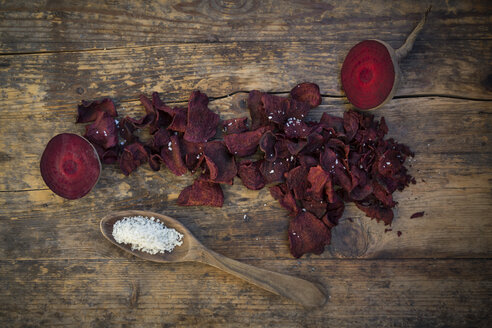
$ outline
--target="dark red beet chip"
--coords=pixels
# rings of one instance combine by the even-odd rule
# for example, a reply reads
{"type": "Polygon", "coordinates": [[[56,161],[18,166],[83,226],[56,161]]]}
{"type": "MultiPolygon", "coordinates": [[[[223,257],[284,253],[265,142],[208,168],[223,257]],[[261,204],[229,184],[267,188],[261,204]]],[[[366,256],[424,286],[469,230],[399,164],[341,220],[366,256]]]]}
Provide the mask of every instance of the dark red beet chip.
{"type": "Polygon", "coordinates": [[[97,118],[94,123],[86,126],[86,132],[84,136],[85,137],[94,144],[96,144],[106,149],[110,148],[118,144],[118,136],[116,124],[113,117],[111,117],[107,112],[101,112],[97,118]]]}
{"type": "Polygon", "coordinates": [[[186,206],[206,206],[223,207],[224,197],[222,189],[220,185],[215,183],[200,180],[196,180],[193,184],[183,189],[178,197],[177,205],[186,206]]]}
{"type": "Polygon", "coordinates": [[[168,127],[169,130],[172,130],[178,132],[184,132],[186,131],[187,121],[187,112],[186,108],[175,107],[173,111],[174,111],[174,115],[172,119],[171,123],[168,127]]]}
{"type": "Polygon", "coordinates": [[[295,198],[300,200],[305,198],[306,193],[307,188],[308,190],[308,182],[307,178],[309,169],[303,166],[298,166],[289,171],[285,173],[286,182],[287,186],[294,194],[295,198]]]}
{"type": "Polygon", "coordinates": [[[244,132],[249,130],[247,124],[247,117],[240,117],[242,118],[237,118],[226,120],[222,122],[223,130],[225,134],[232,134],[244,132]]]}
{"type": "Polygon", "coordinates": [[[82,105],[78,105],[78,115],[76,123],[85,123],[94,121],[98,117],[99,113],[107,112],[110,116],[114,117],[118,116],[115,105],[112,99],[106,98],[101,100],[95,101],[82,101],[82,105]]]}
{"type": "Polygon", "coordinates": [[[313,83],[306,82],[297,85],[290,91],[291,97],[295,100],[309,104],[311,108],[318,107],[321,103],[322,99],[318,85],[313,83]]]}
{"type": "Polygon", "coordinates": [[[270,193],[274,199],[278,200],[281,206],[288,210],[292,214],[296,215],[300,210],[293,195],[291,191],[290,192],[285,184],[278,184],[280,185],[273,186],[269,188],[270,193]]]}
{"type": "Polygon", "coordinates": [[[411,219],[423,217],[425,212],[423,211],[419,212],[417,212],[411,215],[410,219],[411,217],[411,219]]]}
{"type": "Polygon", "coordinates": [[[365,205],[361,204],[363,203],[355,202],[356,206],[365,213],[368,217],[373,218],[375,218],[379,223],[379,221],[383,221],[386,225],[390,225],[392,222],[394,215],[392,209],[383,205],[379,204],[375,204],[365,205]]]}
{"type": "Polygon", "coordinates": [[[173,172],[176,176],[180,176],[184,174],[188,171],[184,161],[184,157],[180,140],[177,135],[171,135],[168,144],[161,148],[161,156],[162,160],[166,165],[172,173],[173,172]]]}
{"type": "Polygon", "coordinates": [[[252,123],[251,124],[251,130],[256,130],[257,128],[271,124],[270,120],[268,119],[268,115],[266,114],[264,106],[263,107],[262,97],[264,93],[257,90],[252,90],[249,94],[247,103],[252,123]]]}
{"type": "Polygon", "coordinates": [[[290,252],[296,259],[307,253],[321,254],[324,250],[325,245],[330,245],[331,233],[327,226],[320,220],[310,213],[301,211],[294,219],[292,219],[289,225],[288,233],[290,245],[290,252]]]}
{"type": "Polygon", "coordinates": [[[186,130],[184,135],[184,139],[190,142],[205,142],[212,138],[216,134],[216,130],[220,120],[219,116],[208,108],[209,99],[206,95],[197,91],[193,91],[188,102],[187,121],[186,130]]]}
{"type": "Polygon", "coordinates": [[[317,200],[324,200],[324,191],[326,183],[331,180],[330,175],[318,165],[318,166],[310,168],[307,176],[307,180],[310,186],[306,191],[311,195],[311,197],[317,200]]]}
{"type": "Polygon", "coordinates": [[[247,160],[240,163],[238,169],[238,175],[242,181],[245,186],[249,189],[253,190],[257,190],[262,189],[265,185],[265,181],[259,169],[260,164],[257,160],[255,162],[247,160]]]}
{"type": "Polygon", "coordinates": [[[227,148],[222,141],[212,141],[204,144],[204,150],[205,160],[208,170],[203,177],[205,180],[217,183],[232,184],[233,180],[237,173],[237,167],[233,156],[228,152],[227,148]]]}
{"type": "Polygon", "coordinates": [[[224,136],[224,141],[226,146],[230,153],[236,156],[243,157],[251,155],[256,153],[260,139],[265,131],[267,130],[267,127],[261,127],[253,131],[249,131],[240,133],[228,134],[224,136]]]}
{"type": "Polygon", "coordinates": [[[94,186],[98,181],[101,169],[101,165],[96,151],[89,141],[78,135],[67,133],[63,133],[52,138],[48,143],[41,157],[40,166],[41,175],[47,186],[56,194],[67,199],[77,199],[86,195],[94,186]]]}
{"type": "Polygon", "coordinates": [[[283,159],[272,161],[267,161],[263,160],[260,165],[260,170],[265,180],[266,184],[282,182],[284,181],[284,173],[290,170],[291,166],[291,162],[287,161],[283,159]]]}
{"type": "Polygon", "coordinates": [[[275,145],[277,141],[277,137],[270,131],[266,131],[268,132],[264,133],[259,142],[259,146],[261,150],[265,153],[265,159],[268,161],[273,161],[277,159],[277,155],[275,145]]]}
{"type": "Polygon", "coordinates": [[[148,160],[148,154],[142,144],[136,141],[135,143],[125,146],[121,155],[119,159],[119,165],[124,175],[128,175],[148,160]]]}

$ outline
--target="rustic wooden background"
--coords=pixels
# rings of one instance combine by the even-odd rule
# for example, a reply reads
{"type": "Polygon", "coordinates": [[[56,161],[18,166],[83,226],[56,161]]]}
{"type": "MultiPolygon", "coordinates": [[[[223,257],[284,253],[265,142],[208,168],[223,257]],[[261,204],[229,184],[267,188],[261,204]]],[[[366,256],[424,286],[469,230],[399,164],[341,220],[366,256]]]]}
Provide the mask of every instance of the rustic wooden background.
{"type": "Polygon", "coordinates": [[[168,1],[105,0],[69,1],[0,1],[0,326],[166,327],[181,326],[382,327],[490,327],[492,323],[492,3],[488,1],[259,1],[247,0],[168,1]],[[65,201],[48,190],[39,174],[39,158],[49,138],[60,132],[83,132],[83,126],[75,124],[77,102],[110,96],[118,102],[120,114],[139,116],[144,112],[137,99],[139,94],[159,91],[169,103],[183,103],[194,88],[215,98],[209,106],[224,118],[247,114],[245,99],[250,89],[284,93],[303,80],[320,84],[324,104],[310,115],[317,119],[324,110],[339,115],[350,107],[340,88],[339,70],[349,48],[362,39],[377,38],[399,47],[431,2],[433,6],[428,22],[411,53],[402,64],[403,81],[394,100],[373,113],[385,116],[391,135],[411,146],[417,157],[409,163],[418,183],[396,196],[399,204],[392,230],[365,217],[353,206],[347,207],[345,219],[333,232],[333,242],[321,256],[306,256],[298,260],[289,256],[286,229],[289,219],[267,190],[249,191],[237,180],[235,186],[226,186],[224,208],[178,207],[175,202],[180,190],[191,182],[191,176],[176,177],[166,171],[155,173],[146,165],[127,178],[114,166],[105,166],[99,183],[88,196],[76,201],[65,201]],[[154,264],[134,258],[108,243],[99,232],[98,222],[109,211],[139,209],[158,211],[181,220],[205,245],[222,254],[253,265],[322,283],[330,298],[324,307],[311,311],[208,266],[197,264],[154,264]],[[425,211],[425,217],[410,220],[411,213],[425,211]]]}

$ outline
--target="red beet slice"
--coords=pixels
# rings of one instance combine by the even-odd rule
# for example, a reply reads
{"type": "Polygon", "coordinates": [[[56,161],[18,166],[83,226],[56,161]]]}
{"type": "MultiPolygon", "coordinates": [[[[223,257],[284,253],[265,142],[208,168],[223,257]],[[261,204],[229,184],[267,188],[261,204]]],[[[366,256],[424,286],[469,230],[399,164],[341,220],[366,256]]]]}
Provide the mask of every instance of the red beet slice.
{"type": "Polygon", "coordinates": [[[306,82],[298,85],[292,89],[290,93],[292,98],[297,101],[304,102],[309,104],[312,109],[320,105],[322,100],[319,87],[318,85],[313,83],[306,82]]]}
{"type": "Polygon", "coordinates": [[[40,169],[42,177],[48,187],[56,194],[67,199],[77,199],[86,195],[94,186],[97,182],[101,171],[101,165],[96,151],[92,144],[84,138],[78,135],[69,133],[63,133],[52,138],[48,143],[42,155],[40,163],[40,169]]]}
{"type": "Polygon", "coordinates": [[[321,254],[324,250],[325,245],[330,245],[331,235],[330,231],[326,225],[312,214],[308,212],[300,212],[297,217],[292,220],[289,225],[288,232],[291,254],[296,258],[300,258],[303,254],[308,253],[321,254]]]}
{"type": "Polygon", "coordinates": [[[342,65],[341,76],[342,85],[348,99],[354,106],[360,109],[367,110],[374,109],[381,106],[392,98],[397,88],[401,73],[398,62],[406,56],[412,47],[418,34],[422,29],[426,20],[430,7],[420,22],[408,37],[403,46],[395,51],[390,45],[383,41],[377,40],[366,40],[359,43],[350,50],[342,65]]]}
{"type": "Polygon", "coordinates": [[[177,204],[183,206],[209,206],[222,207],[224,201],[224,197],[222,189],[220,185],[218,184],[200,180],[195,180],[193,184],[183,189],[178,197],[177,204]]]}

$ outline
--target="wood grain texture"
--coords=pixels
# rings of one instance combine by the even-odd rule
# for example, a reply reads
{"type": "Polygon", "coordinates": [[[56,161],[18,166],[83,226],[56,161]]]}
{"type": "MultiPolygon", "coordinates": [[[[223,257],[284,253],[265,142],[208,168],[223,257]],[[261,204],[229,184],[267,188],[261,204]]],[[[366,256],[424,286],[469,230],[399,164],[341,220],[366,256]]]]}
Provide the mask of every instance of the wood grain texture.
{"type": "Polygon", "coordinates": [[[123,47],[188,42],[269,41],[358,41],[374,38],[402,43],[430,4],[433,8],[427,24],[420,38],[426,40],[490,39],[492,29],[491,6],[489,1],[383,1],[303,1],[295,0],[281,1],[241,0],[237,1],[219,0],[191,1],[91,1],[77,2],[37,0],[33,1],[2,1],[0,8],[0,31],[2,35],[0,53],[19,52],[71,51],[85,49],[123,47]]]}
{"type": "Polygon", "coordinates": [[[391,260],[383,261],[331,260],[321,259],[313,262],[286,260],[252,260],[247,263],[319,282],[329,291],[329,302],[319,309],[309,311],[290,301],[262,290],[218,270],[199,264],[163,264],[147,262],[132,257],[113,246],[110,250],[112,260],[0,261],[0,318],[4,319],[4,327],[28,325],[111,327],[115,326],[156,327],[178,326],[183,327],[323,327],[487,327],[491,320],[492,266],[490,260],[391,260]]]}
{"type": "MultiPolygon", "coordinates": [[[[58,109],[74,104],[77,100],[111,96],[120,101],[137,99],[139,94],[154,91],[163,92],[167,101],[185,101],[193,89],[200,89],[212,97],[221,97],[237,91],[259,89],[266,91],[287,92],[298,83],[308,80],[318,84],[323,94],[334,96],[342,96],[339,74],[343,60],[353,43],[344,41],[328,42],[240,42],[221,44],[176,44],[124,49],[0,57],[0,82],[8,86],[2,89],[0,96],[5,113],[39,109],[58,109]]],[[[445,41],[418,41],[411,54],[401,63],[402,81],[395,95],[399,96],[437,94],[471,98],[492,99],[492,67],[489,59],[492,52],[492,40],[458,40],[452,43],[445,41]]]]}
{"type": "Polygon", "coordinates": [[[0,327],[74,326],[108,327],[491,327],[492,271],[492,76],[491,55],[492,7],[490,1],[296,1],[211,0],[195,1],[149,1],[113,0],[74,2],[52,0],[0,1],[0,211],[0,327]],[[288,215],[266,190],[248,191],[239,181],[225,188],[224,208],[180,207],[175,204],[180,191],[194,180],[191,175],[176,177],[166,170],[155,173],[146,164],[127,178],[114,166],[105,166],[100,180],[92,192],[78,201],[64,201],[44,186],[38,167],[42,150],[50,138],[60,132],[83,133],[84,125],[75,125],[76,106],[81,100],[114,96],[120,115],[142,116],[143,109],[137,100],[140,93],[161,92],[167,102],[183,104],[193,89],[200,89],[214,98],[209,107],[226,119],[247,114],[244,91],[255,89],[282,93],[306,79],[320,84],[324,104],[309,115],[318,120],[324,110],[340,116],[349,106],[340,88],[339,71],[347,51],[361,39],[377,38],[399,47],[429,4],[434,5],[429,20],[408,57],[401,64],[403,79],[396,98],[373,114],[386,117],[391,136],[407,144],[417,153],[409,168],[419,183],[394,196],[399,203],[391,231],[364,216],[351,204],[322,256],[307,255],[296,261],[289,255],[287,240],[288,215]],[[320,283],[328,292],[329,300],[322,309],[311,311],[206,265],[188,263],[166,265],[141,261],[112,245],[98,232],[99,220],[109,212],[132,209],[151,210],[180,219],[204,245],[219,253],[248,264],[320,283]],[[412,213],[426,211],[422,218],[410,219],[412,213]]]}
{"type": "MultiPolygon", "coordinates": [[[[182,220],[205,246],[234,259],[255,258],[289,258],[286,233],[288,222],[287,214],[270,195],[268,190],[252,191],[245,188],[237,178],[234,186],[224,186],[225,204],[223,208],[194,207],[181,207],[176,205],[177,196],[181,190],[192,182],[193,176],[176,177],[167,170],[155,173],[146,164],[128,177],[124,177],[116,165],[105,165],[97,186],[85,197],[74,202],[61,199],[46,188],[39,174],[38,163],[44,146],[54,134],[66,131],[83,132],[83,125],[74,124],[75,108],[61,110],[48,110],[43,113],[44,128],[34,129],[15,116],[0,127],[1,133],[18,137],[5,139],[2,149],[12,149],[4,156],[9,159],[0,163],[0,168],[5,174],[1,176],[0,215],[4,224],[0,226],[0,231],[8,237],[0,241],[0,259],[106,258],[106,247],[98,242],[98,221],[110,211],[126,209],[154,210],[182,220]],[[28,142],[29,137],[39,142],[28,142]],[[22,148],[22,152],[13,151],[22,148]]],[[[416,158],[407,164],[419,183],[394,196],[399,203],[391,232],[384,233],[386,227],[367,218],[353,206],[348,206],[344,216],[352,218],[356,222],[344,221],[333,232],[333,243],[321,257],[378,258],[489,257],[492,252],[491,190],[492,172],[490,165],[492,157],[491,139],[492,111],[491,102],[436,98],[397,99],[373,113],[379,117],[384,115],[390,130],[390,136],[409,145],[416,153],[416,158]],[[410,219],[412,213],[426,211],[424,218],[410,219]],[[398,230],[404,232],[400,238],[396,234],[398,230]]],[[[212,101],[210,107],[224,118],[248,115],[245,105],[246,93],[212,101]]],[[[312,111],[307,119],[318,119],[324,111],[340,116],[347,105],[341,100],[326,97],[322,106],[312,111]]],[[[120,114],[138,117],[144,113],[141,105],[134,101],[124,103],[120,114]]]]}

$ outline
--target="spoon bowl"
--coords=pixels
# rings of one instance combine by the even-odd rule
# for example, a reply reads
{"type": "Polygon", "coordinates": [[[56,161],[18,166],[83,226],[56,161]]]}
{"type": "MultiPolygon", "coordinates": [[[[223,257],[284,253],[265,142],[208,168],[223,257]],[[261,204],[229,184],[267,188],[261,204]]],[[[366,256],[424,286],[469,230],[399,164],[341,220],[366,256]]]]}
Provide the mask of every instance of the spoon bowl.
{"type": "Polygon", "coordinates": [[[317,284],[295,277],[251,266],[226,257],[208,249],[199,242],[185,226],[178,221],[170,217],[157,213],[142,211],[121,211],[109,215],[103,218],[100,223],[100,229],[105,238],[121,249],[143,259],[161,263],[194,261],[210,265],[243,279],[275,294],[289,298],[298,303],[306,307],[317,307],[323,305],[326,301],[326,297],[317,284]],[[152,254],[136,250],[132,250],[131,245],[117,243],[113,236],[113,228],[115,223],[124,217],[141,216],[149,218],[153,217],[157,219],[167,227],[172,228],[183,234],[182,245],[175,247],[171,252],[152,254]]]}
{"type": "Polygon", "coordinates": [[[170,217],[156,213],[151,213],[143,211],[136,211],[133,210],[114,213],[103,218],[100,223],[100,229],[105,238],[118,247],[140,258],[155,262],[180,262],[192,260],[192,256],[198,249],[199,243],[188,229],[178,221],[170,217]],[[169,252],[153,254],[137,250],[132,250],[130,244],[119,243],[114,239],[113,232],[113,227],[116,222],[126,217],[132,217],[134,216],[153,217],[160,220],[167,228],[173,228],[183,235],[182,241],[182,245],[175,247],[172,252],[169,252]]]}

